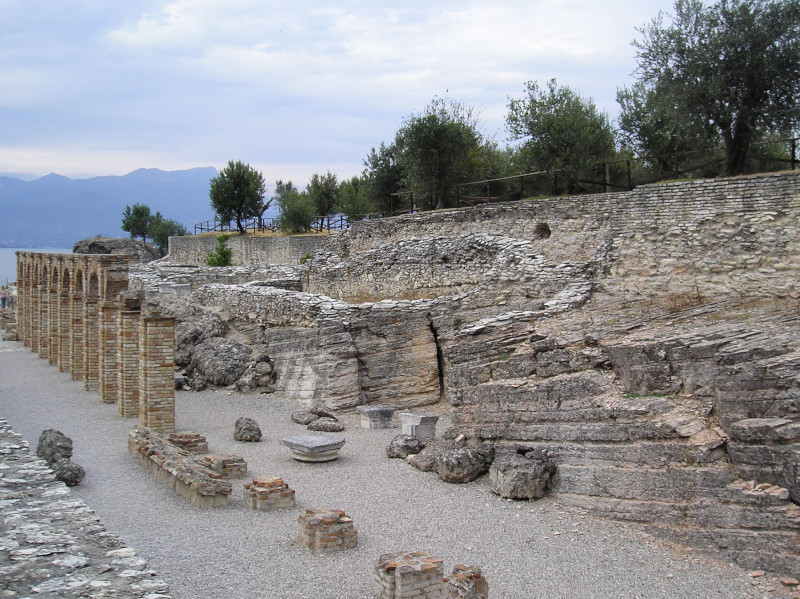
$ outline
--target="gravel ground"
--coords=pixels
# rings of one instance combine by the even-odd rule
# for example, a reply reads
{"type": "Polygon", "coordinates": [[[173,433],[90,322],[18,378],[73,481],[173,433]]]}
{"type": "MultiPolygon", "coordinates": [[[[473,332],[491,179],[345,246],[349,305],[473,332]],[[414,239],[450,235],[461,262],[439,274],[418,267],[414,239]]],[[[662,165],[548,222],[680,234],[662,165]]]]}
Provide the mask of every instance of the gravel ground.
{"type": "Polygon", "coordinates": [[[87,470],[86,480],[72,491],[93,508],[110,531],[126,540],[169,584],[174,599],[259,597],[268,598],[370,599],[372,566],[381,554],[393,551],[429,551],[444,558],[447,573],[458,563],[481,566],[489,583],[492,597],[507,599],[556,598],[736,598],[766,596],[768,579],[753,580],[741,569],[650,538],[633,525],[597,519],[548,499],[532,502],[511,502],[492,496],[484,479],[465,485],[450,485],[399,460],[386,459],[383,449],[399,430],[361,430],[356,414],[344,415],[346,443],[337,461],[320,464],[295,462],[279,441],[282,437],[306,432],[288,417],[299,406],[286,399],[269,395],[249,396],[227,391],[178,392],[176,399],[177,430],[196,430],[207,437],[211,453],[233,452],[246,458],[250,476],[281,475],[296,492],[297,508],[278,512],[254,512],[243,505],[241,483],[235,483],[229,506],[203,510],[182,499],[126,453],[127,433],[136,421],[118,417],[115,406],[100,403],[99,397],[16,342],[0,341],[0,415],[35,448],[42,429],[56,428],[74,440],[74,460],[87,470]],[[295,541],[297,516],[311,507],[343,509],[353,518],[359,534],[358,548],[337,554],[313,555],[295,541]],[[241,415],[257,420],[265,437],[258,444],[233,441],[233,422],[241,415]]]}

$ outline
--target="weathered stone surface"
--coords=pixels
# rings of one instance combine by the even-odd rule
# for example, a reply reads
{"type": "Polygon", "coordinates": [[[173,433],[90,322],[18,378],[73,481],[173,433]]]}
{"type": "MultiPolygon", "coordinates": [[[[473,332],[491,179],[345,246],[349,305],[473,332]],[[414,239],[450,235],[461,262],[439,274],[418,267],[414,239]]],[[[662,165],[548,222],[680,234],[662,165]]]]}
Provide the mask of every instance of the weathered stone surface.
{"type": "Polygon", "coordinates": [[[105,254],[126,255],[132,257],[132,263],[146,263],[160,258],[161,255],[157,248],[151,245],[146,245],[142,242],[133,239],[123,238],[107,238],[97,237],[79,241],[74,244],[72,252],[76,254],[105,254]]]}
{"type": "Polygon", "coordinates": [[[239,417],[234,424],[234,439],[238,441],[251,442],[257,442],[261,440],[262,436],[261,430],[258,424],[255,420],[245,417],[239,417]]]}
{"type": "Polygon", "coordinates": [[[445,598],[460,599],[488,599],[489,595],[489,585],[480,568],[475,566],[468,566],[459,564],[455,566],[450,576],[444,579],[445,584],[444,589],[445,598]]]}
{"type": "Polygon", "coordinates": [[[69,460],[73,452],[73,444],[72,440],[59,431],[54,429],[47,429],[42,432],[39,438],[36,453],[40,457],[52,468],[58,462],[62,460],[69,460]]]}
{"type": "Polygon", "coordinates": [[[193,388],[199,387],[195,379],[200,378],[214,385],[221,386],[227,386],[235,383],[244,373],[253,351],[245,345],[230,339],[215,337],[203,341],[193,349],[190,363],[187,369],[187,375],[193,388]]]}
{"type": "MultiPolygon", "coordinates": [[[[653,523],[653,527],[742,563],[758,559],[799,572],[793,510],[730,489],[744,478],[773,485],[800,501],[797,425],[800,414],[800,321],[797,317],[800,176],[781,174],[641,186],[632,192],[479,207],[359,223],[349,231],[329,236],[303,270],[302,293],[265,287],[211,285],[196,289],[192,299],[201,309],[216,313],[233,329],[227,335],[250,345],[267,344],[274,359],[278,387],[308,406],[323,405],[335,411],[378,400],[402,410],[444,399],[453,408],[452,427],[473,443],[521,444],[550,450],[560,469],[550,483],[562,499],[598,513],[653,523]]],[[[428,469],[438,450],[434,445],[406,459],[428,469]]]]}
{"type": "Polygon", "coordinates": [[[317,419],[321,417],[307,410],[299,410],[292,412],[291,417],[292,421],[299,424],[305,426],[317,419]]]}
{"type": "Polygon", "coordinates": [[[68,459],[61,459],[52,466],[56,479],[63,482],[70,487],[75,486],[81,483],[85,477],[85,470],[79,465],[68,459]]]}
{"type": "Polygon", "coordinates": [[[399,458],[404,459],[411,455],[420,453],[425,448],[426,442],[411,435],[400,434],[394,437],[390,443],[386,448],[386,455],[390,458],[399,458]]]}
{"type": "Polygon", "coordinates": [[[489,470],[489,482],[491,490],[502,497],[513,499],[537,499],[543,497],[549,489],[551,484],[551,478],[556,472],[556,463],[541,450],[527,450],[523,448],[513,452],[498,452],[489,470]]]}
{"type": "Polygon", "coordinates": [[[486,473],[491,463],[492,457],[492,452],[480,451],[467,445],[443,451],[436,456],[435,467],[439,478],[446,482],[455,483],[467,483],[486,473]]]}
{"type": "Polygon", "coordinates": [[[405,459],[406,462],[419,470],[425,472],[431,472],[436,468],[437,458],[439,454],[447,450],[455,449],[459,446],[452,441],[440,440],[439,441],[427,442],[424,448],[418,453],[408,455],[405,459]]]}
{"type": "Polygon", "coordinates": [[[321,417],[314,420],[307,425],[308,430],[323,432],[340,432],[345,430],[345,426],[338,419],[331,417],[321,417]]]}
{"type": "Polygon", "coordinates": [[[33,454],[24,438],[13,432],[5,420],[0,419],[0,467],[5,483],[0,494],[2,501],[3,524],[0,528],[0,542],[3,557],[0,563],[2,595],[9,597],[42,597],[64,599],[84,599],[91,596],[103,596],[121,599],[170,599],[169,587],[123,540],[109,532],[91,509],[53,477],[47,465],[33,454]],[[136,564],[136,576],[125,575],[132,564],[136,564]]]}

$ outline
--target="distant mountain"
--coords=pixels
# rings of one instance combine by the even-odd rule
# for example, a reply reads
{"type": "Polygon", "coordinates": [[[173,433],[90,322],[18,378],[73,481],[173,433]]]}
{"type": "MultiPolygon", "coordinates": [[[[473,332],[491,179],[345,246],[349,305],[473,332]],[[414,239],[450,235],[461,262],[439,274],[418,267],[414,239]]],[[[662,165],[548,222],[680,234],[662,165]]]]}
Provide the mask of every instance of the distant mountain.
{"type": "Polygon", "coordinates": [[[10,177],[0,177],[0,247],[70,247],[79,240],[100,235],[108,237],[122,237],[130,235],[121,230],[122,213],[126,205],[147,204],[152,210],[183,224],[193,233],[195,224],[213,218],[209,195],[209,183],[218,173],[214,167],[202,167],[188,170],[167,172],[156,169],[140,169],[123,176],[109,176],[75,180],[55,174],[28,181],[10,177]]]}

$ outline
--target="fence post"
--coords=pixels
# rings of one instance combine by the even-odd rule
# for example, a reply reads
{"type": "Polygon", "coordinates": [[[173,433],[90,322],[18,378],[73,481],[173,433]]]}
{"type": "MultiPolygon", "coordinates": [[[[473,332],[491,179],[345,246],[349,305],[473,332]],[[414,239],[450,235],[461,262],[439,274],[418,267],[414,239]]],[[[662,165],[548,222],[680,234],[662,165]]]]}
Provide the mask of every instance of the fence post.
{"type": "Polygon", "coordinates": [[[490,187],[490,183],[487,183],[486,188],[487,199],[487,203],[491,203],[490,187]]]}
{"type": "Polygon", "coordinates": [[[791,170],[795,170],[796,160],[796,138],[792,138],[791,143],[791,170]]]}
{"type": "Polygon", "coordinates": [[[520,197],[519,199],[522,200],[524,196],[524,175],[521,175],[519,179],[520,181],[520,187],[519,191],[520,197]]]}
{"type": "Polygon", "coordinates": [[[610,166],[607,159],[604,163],[604,189],[607,194],[611,191],[610,168],[610,166]]]}
{"type": "Polygon", "coordinates": [[[679,157],[676,153],[676,155],[674,155],[674,174],[676,178],[679,177],[680,172],[679,169],[679,157]]]}

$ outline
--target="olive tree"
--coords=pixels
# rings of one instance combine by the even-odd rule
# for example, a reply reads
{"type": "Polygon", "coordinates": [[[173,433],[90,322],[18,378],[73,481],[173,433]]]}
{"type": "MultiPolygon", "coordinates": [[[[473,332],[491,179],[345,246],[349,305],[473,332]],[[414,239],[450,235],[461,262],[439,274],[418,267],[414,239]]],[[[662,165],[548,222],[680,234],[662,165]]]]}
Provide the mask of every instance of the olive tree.
{"type": "MultiPolygon", "coordinates": [[[[674,16],[660,14],[640,30],[641,38],[632,42],[637,51],[639,91],[646,93],[655,90],[661,99],[653,108],[671,106],[677,124],[698,127],[711,126],[724,146],[727,174],[737,174],[745,169],[753,143],[766,134],[789,132],[800,123],[800,0],[721,0],[707,6],[699,0],[677,0],[674,4],[674,16]]],[[[657,129],[656,120],[670,113],[650,108],[648,125],[657,129]]],[[[631,115],[631,107],[623,103],[623,114],[631,115]]]]}
{"type": "Polygon", "coordinates": [[[229,161],[227,167],[221,170],[218,176],[212,179],[210,183],[210,192],[211,206],[222,222],[228,222],[235,221],[239,233],[244,234],[245,230],[243,222],[250,218],[260,217],[263,213],[264,207],[265,183],[261,173],[240,161],[229,161]]]}
{"type": "Polygon", "coordinates": [[[614,155],[616,151],[614,131],[607,115],[599,110],[591,99],[584,98],[568,87],[558,85],[557,80],[551,79],[544,88],[534,81],[527,82],[524,97],[509,100],[506,126],[512,140],[521,141],[519,163],[527,170],[561,171],[570,192],[576,191],[582,178],[588,178],[597,164],[614,155]]]}
{"type": "Polygon", "coordinates": [[[478,129],[479,119],[474,109],[463,104],[443,98],[435,98],[423,112],[406,118],[396,135],[395,143],[398,154],[398,162],[403,168],[407,190],[413,192],[416,203],[423,209],[445,208],[451,204],[450,198],[454,197],[456,185],[478,176],[478,157],[485,142],[478,129]]]}

